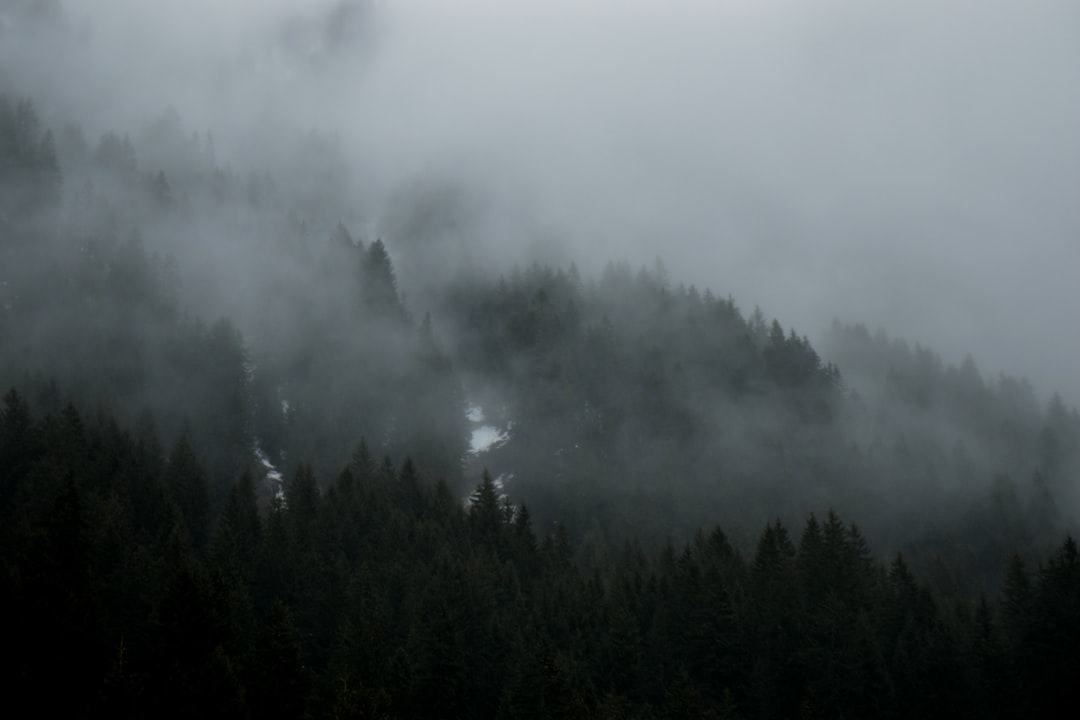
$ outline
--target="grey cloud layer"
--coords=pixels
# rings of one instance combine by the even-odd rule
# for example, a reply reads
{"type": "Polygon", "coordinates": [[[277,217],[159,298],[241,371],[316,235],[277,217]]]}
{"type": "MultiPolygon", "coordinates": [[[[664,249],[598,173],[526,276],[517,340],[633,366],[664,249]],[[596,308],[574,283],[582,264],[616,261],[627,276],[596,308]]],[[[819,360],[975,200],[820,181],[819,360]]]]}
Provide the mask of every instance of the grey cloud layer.
{"type": "Polygon", "coordinates": [[[266,151],[276,133],[314,127],[336,133],[352,166],[358,205],[376,230],[394,228],[386,207],[421,178],[467,188],[469,229],[475,250],[510,262],[524,253],[566,254],[587,267],[614,258],[645,264],[662,255],[673,279],[712,287],[813,334],[835,317],[879,326],[941,349],[952,362],[972,351],[986,370],[1029,375],[1043,392],[1058,387],[1079,403],[1076,273],[1080,259],[1080,11],[1075,2],[668,2],[444,2],[417,0],[378,3],[347,43],[333,45],[337,1],[145,2],[130,0],[69,2],[68,16],[82,28],[89,65],[34,69],[71,82],[70,97],[80,97],[102,127],[134,123],[172,102],[195,127],[209,127],[254,154],[266,151]]]}

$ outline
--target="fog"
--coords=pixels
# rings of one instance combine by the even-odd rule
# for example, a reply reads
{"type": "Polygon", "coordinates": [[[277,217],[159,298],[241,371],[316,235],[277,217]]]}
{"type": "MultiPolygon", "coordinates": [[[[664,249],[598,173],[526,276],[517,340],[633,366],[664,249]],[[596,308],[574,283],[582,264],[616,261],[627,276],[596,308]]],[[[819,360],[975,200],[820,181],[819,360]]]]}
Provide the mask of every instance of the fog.
{"type": "MultiPolygon", "coordinates": [[[[40,37],[4,35],[2,79],[40,101],[45,124],[76,118],[91,138],[108,129],[134,132],[172,106],[189,129],[211,130],[223,158],[241,168],[288,168],[290,140],[316,129],[334,140],[348,179],[343,195],[366,235],[384,235],[396,253],[417,243],[505,266],[535,258],[597,269],[611,259],[646,265],[661,257],[672,280],[731,294],[744,309],[757,305],[815,339],[834,318],[862,322],[937,348],[952,363],[971,352],[984,372],[1028,375],[1043,395],[1057,388],[1073,403],[1080,401],[1080,342],[1070,330],[1076,316],[1080,170],[1080,10],[1074,2],[664,2],[356,2],[281,0],[142,2],[131,0],[69,0],[63,10],[74,41],[50,48],[40,37]]],[[[402,257],[402,284],[421,284],[422,262],[402,257]]]]}
{"type": "Polygon", "coordinates": [[[134,708],[236,716],[715,717],[1041,715],[1067,701],[1076,659],[1080,512],[1080,336],[1074,331],[1080,292],[1080,2],[954,0],[0,0],[0,595],[12,598],[14,682],[38,703],[58,675],[77,681],[53,715],[111,716],[134,708]]]}

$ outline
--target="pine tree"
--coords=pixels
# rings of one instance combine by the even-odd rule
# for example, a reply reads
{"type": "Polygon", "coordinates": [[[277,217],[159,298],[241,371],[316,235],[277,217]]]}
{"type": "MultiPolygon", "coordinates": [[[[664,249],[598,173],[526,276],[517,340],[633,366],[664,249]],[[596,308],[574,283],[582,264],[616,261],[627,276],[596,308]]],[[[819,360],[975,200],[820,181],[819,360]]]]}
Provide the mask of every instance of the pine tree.
{"type": "Polygon", "coordinates": [[[300,463],[292,480],[285,488],[285,499],[287,506],[287,516],[292,526],[295,539],[301,552],[311,552],[314,548],[314,542],[319,510],[319,490],[312,467],[306,463],[300,463]]]}
{"type": "Polygon", "coordinates": [[[382,239],[378,239],[365,250],[361,272],[361,290],[364,306],[369,311],[381,317],[397,321],[405,321],[406,315],[398,291],[397,282],[391,260],[382,239]]]}
{"type": "Polygon", "coordinates": [[[490,474],[485,467],[482,476],[482,480],[470,497],[469,518],[475,540],[489,547],[496,548],[499,542],[503,520],[499,505],[498,493],[490,474]]]}
{"type": "Polygon", "coordinates": [[[248,682],[249,704],[253,717],[290,719],[303,717],[311,684],[310,674],[306,669],[302,658],[300,638],[288,607],[279,600],[274,600],[265,619],[259,625],[255,641],[255,650],[247,672],[248,682]]]}
{"type": "Polygon", "coordinates": [[[254,568],[262,538],[262,522],[258,510],[253,477],[250,469],[245,469],[230,491],[222,511],[220,524],[223,531],[227,530],[231,535],[235,544],[237,556],[245,577],[249,581],[253,578],[254,568]]]}
{"type": "Polygon", "coordinates": [[[185,434],[178,440],[171,453],[165,469],[165,484],[182,517],[184,525],[190,535],[192,546],[198,550],[205,548],[208,536],[210,513],[209,485],[205,474],[185,434]]]}
{"type": "Polygon", "coordinates": [[[37,452],[37,438],[28,405],[19,393],[13,387],[3,396],[3,407],[0,411],[0,520],[6,519],[13,510],[15,496],[29,469],[33,458],[37,452]]]}

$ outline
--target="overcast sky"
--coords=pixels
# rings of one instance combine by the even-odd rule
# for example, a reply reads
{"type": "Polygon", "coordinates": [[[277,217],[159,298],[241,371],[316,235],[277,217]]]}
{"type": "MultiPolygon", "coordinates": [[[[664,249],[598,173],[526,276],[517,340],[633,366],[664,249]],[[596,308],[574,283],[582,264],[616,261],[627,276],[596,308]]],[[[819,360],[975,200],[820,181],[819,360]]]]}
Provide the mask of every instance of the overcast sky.
{"type": "Polygon", "coordinates": [[[331,14],[338,0],[176,0],[68,0],[67,14],[83,35],[79,62],[23,70],[63,81],[91,127],[133,123],[173,103],[190,126],[214,129],[222,146],[241,148],[252,127],[318,127],[338,134],[356,173],[357,203],[372,228],[385,230],[395,197],[422,180],[461,188],[477,250],[510,259],[535,254],[594,268],[608,259],[648,264],[661,255],[673,280],[709,287],[815,337],[833,318],[862,323],[935,347],[952,363],[971,351],[984,372],[1028,375],[1043,395],[1058,387],[1074,405],[1080,403],[1080,8],[1076,0],[732,1],[396,0],[376,3],[375,17],[352,25],[331,14]]]}

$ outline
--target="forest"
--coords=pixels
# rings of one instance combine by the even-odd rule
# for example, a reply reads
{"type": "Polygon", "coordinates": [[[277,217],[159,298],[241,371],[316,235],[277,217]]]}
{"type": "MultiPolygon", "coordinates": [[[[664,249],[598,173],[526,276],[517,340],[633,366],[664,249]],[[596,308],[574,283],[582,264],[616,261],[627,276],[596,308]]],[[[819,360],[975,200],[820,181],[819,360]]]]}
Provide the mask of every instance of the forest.
{"type": "MultiPolygon", "coordinates": [[[[725,293],[672,278],[661,255],[643,267],[613,258],[597,271],[517,256],[500,267],[429,235],[461,220],[444,188],[424,186],[398,204],[394,236],[373,235],[356,205],[335,137],[310,129],[251,167],[172,107],[139,126],[90,130],[32,77],[6,66],[0,70],[0,586],[10,668],[1,682],[13,704],[71,716],[599,718],[1039,717],[1075,704],[1080,666],[1080,563],[1074,538],[1080,513],[1080,412],[1022,377],[984,375],[973,356],[951,364],[930,348],[839,320],[817,341],[725,293]]],[[[0,14],[0,44],[21,34],[78,39],[58,2],[12,2],[0,14]]]]}

